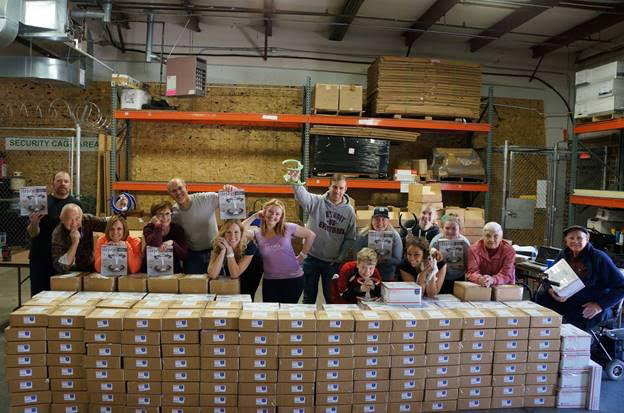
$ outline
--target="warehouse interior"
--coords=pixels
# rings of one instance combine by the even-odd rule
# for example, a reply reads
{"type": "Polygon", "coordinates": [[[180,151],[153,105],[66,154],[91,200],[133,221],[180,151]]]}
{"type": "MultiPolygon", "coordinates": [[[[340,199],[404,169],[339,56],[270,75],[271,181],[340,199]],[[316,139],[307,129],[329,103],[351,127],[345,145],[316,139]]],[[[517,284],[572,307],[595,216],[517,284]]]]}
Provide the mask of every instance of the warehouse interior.
{"type": "MultiPolygon", "coordinates": [[[[179,176],[192,192],[217,192],[229,183],[245,191],[244,210],[249,215],[273,197],[284,203],[286,220],[305,227],[310,215],[294,198],[292,185],[284,178],[297,159],[308,192],[324,194],[334,173],[345,173],[358,231],[371,223],[377,207],[387,207],[390,223],[398,231],[428,203],[441,217],[458,213],[469,245],[480,242],[485,222],[498,222],[505,238],[533,263],[542,248],[565,248],[564,229],[580,224],[594,247],[604,251],[618,268],[624,268],[624,105],[624,4],[615,0],[227,0],[0,0],[0,243],[6,265],[0,266],[0,322],[10,325],[10,314],[30,299],[28,214],[20,213],[20,188],[44,186],[50,194],[57,171],[67,171],[84,212],[102,217],[118,213],[115,202],[124,193],[132,195],[133,210],[124,214],[131,232],[142,234],[154,204],[170,200],[168,181],[179,176]]],[[[444,398],[422,399],[405,410],[388,390],[385,403],[370,405],[353,401],[332,411],[313,401],[297,410],[287,402],[267,407],[235,403],[220,411],[215,405],[186,404],[178,412],[308,413],[457,411],[461,408],[444,398]]],[[[488,402],[486,409],[501,411],[616,411],[622,381],[609,380],[607,363],[596,394],[586,382],[576,393],[583,401],[558,402],[563,382],[550,383],[545,408],[527,401],[532,395],[524,393],[505,408],[488,402]]],[[[10,390],[4,351],[8,341],[2,332],[0,342],[0,401],[12,412],[30,411],[10,390]]],[[[136,405],[95,403],[81,401],[75,411],[177,412],[171,404],[136,405]]],[[[72,403],[38,403],[39,412],[58,412],[72,403]]],[[[527,278],[523,299],[528,301],[541,282],[527,278]]],[[[295,255],[303,251],[300,239],[293,239],[295,255]]],[[[327,302],[319,286],[317,307],[327,302]]],[[[76,291],[87,290],[81,275],[76,291]]],[[[262,302],[262,283],[253,298],[262,302]]],[[[516,282],[522,272],[516,264],[516,282]]]]}

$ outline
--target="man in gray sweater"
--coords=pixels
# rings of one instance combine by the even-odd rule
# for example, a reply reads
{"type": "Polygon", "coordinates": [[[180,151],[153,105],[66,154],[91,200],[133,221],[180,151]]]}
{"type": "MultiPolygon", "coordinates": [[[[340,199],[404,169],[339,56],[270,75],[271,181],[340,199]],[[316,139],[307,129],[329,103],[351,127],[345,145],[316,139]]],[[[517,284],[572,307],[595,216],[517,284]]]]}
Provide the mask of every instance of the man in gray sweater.
{"type": "MultiPolygon", "coordinates": [[[[319,278],[322,279],[323,294],[326,302],[331,304],[331,281],[334,274],[338,273],[340,264],[349,258],[349,253],[356,237],[356,217],[354,209],[349,203],[349,198],[346,194],[347,184],[346,179],[343,175],[337,174],[330,179],[329,191],[322,195],[310,194],[303,186],[293,185],[296,202],[310,215],[306,226],[316,234],[312,248],[303,263],[304,279],[304,293],[303,302],[307,304],[315,304],[317,295],[319,278]]],[[[299,171],[293,171],[289,173],[295,182],[299,179],[299,171]]]]}
{"type": "MultiPolygon", "coordinates": [[[[214,213],[219,206],[218,194],[214,192],[205,192],[189,194],[184,181],[180,178],[172,178],[166,187],[170,195],[176,202],[172,209],[172,222],[181,226],[184,230],[188,248],[187,258],[184,262],[184,273],[189,274],[206,274],[211,252],[212,242],[218,232],[217,221],[214,213]]],[[[232,191],[238,189],[230,185],[225,185],[223,190],[232,191]]]]}

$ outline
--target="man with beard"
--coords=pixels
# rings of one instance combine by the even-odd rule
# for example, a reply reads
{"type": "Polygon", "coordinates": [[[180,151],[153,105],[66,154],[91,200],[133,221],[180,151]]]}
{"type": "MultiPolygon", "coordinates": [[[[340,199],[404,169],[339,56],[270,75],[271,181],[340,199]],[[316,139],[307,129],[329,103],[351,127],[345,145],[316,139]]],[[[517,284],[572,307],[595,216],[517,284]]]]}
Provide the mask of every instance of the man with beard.
{"type": "Polygon", "coordinates": [[[57,273],[53,265],[51,250],[51,243],[52,233],[60,221],[60,214],[63,207],[67,204],[71,203],[80,205],[79,201],[70,195],[71,187],[71,178],[67,172],[61,171],[54,176],[53,183],[53,192],[47,196],[47,215],[44,215],[39,212],[35,212],[30,215],[30,220],[27,231],[31,239],[31,247],[29,256],[30,262],[30,271],[31,295],[34,295],[41,291],[50,290],[50,277],[57,273]]]}

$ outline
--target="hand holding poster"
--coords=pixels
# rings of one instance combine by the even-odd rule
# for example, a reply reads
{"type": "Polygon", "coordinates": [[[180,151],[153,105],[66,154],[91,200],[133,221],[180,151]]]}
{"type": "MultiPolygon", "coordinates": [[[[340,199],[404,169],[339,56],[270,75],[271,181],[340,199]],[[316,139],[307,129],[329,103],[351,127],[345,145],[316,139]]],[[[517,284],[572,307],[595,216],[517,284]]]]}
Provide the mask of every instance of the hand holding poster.
{"type": "Polygon", "coordinates": [[[159,247],[146,246],[147,262],[147,272],[148,276],[152,276],[173,275],[173,247],[168,247],[161,251],[159,247]]]}
{"type": "Polygon", "coordinates": [[[220,215],[221,220],[233,219],[246,219],[245,190],[225,191],[222,190],[218,192],[220,215]]]}
{"type": "Polygon", "coordinates": [[[34,186],[30,187],[24,187],[20,189],[20,212],[21,216],[29,216],[33,213],[37,212],[43,215],[47,215],[47,188],[44,186],[34,186]]]}
{"type": "Polygon", "coordinates": [[[116,276],[127,275],[128,271],[127,258],[127,246],[113,245],[106,244],[101,246],[101,275],[106,276],[116,276]]]}

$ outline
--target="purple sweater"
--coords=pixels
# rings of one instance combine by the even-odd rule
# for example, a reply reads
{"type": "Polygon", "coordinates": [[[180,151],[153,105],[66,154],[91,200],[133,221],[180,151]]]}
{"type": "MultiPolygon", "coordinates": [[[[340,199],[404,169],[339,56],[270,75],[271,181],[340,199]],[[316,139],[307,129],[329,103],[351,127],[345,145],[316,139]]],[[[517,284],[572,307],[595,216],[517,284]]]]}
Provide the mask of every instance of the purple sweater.
{"type": "Polygon", "coordinates": [[[293,249],[291,240],[296,229],[296,225],[291,223],[285,223],[285,236],[276,236],[268,239],[262,235],[260,230],[255,232],[255,238],[263,260],[264,274],[264,279],[286,279],[297,278],[303,275],[303,271],[297,260],[293,249]]]}

